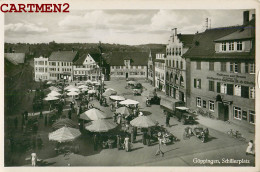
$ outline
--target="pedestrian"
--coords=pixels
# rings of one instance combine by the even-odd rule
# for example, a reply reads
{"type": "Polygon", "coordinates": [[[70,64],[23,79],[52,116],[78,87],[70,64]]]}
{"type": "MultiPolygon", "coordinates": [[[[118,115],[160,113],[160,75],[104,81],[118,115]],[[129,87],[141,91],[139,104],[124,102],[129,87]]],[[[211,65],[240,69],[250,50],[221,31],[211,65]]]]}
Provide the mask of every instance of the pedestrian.
{"type": "Polygon", "coordinates": [[[73,104],[71,100],[70,104],[70,108],[73,109],[73,104]]]}
{"type": "Polygon", "coordinates": [[[121,114],[118,114],[117,119],[117,123],[120,124],[121,124],[121,116],[122,118],[121,114]]]}
{"type": "Polygon", "coordinates": [[[45,116],[45,120],[44,123],[46,127],[48,122],[47,114],[45,116]]]}
{"type": "Polygon", "coordinates": [[[117,113],[114,113],[113,119],[116,124],[117,118],[117,113]]]}
{"type": "Polygon", "coordinates": [[[36,166],[37,157],[36,153],[32,153],[31,156],[31,158],[32,166],[36,166]]]}
{"type": "Polygon", "coordinates": [[[133,128],[134,136],[134,140],[136,140],[137,132],[137,127],[135,127],[133,128]]]}
{"type": "Polygon", "coordinates": [[[158,138],[159,144],[158,145],[158,149],[155,155],[160,155],[161,153],[161,156],[164,156],[164,154],[161,149],[162,141],[163,137],[162,139],[162,135],[160,131],[158,134],[158,138]]]}
{"type": "Polygon", "coordinates": [[[14,122],[15,129],[17,129],[18,123],[18,119],[19,118],[15,117],[14,122]]]}
{"type": "Polygon", "coordinates": [[[135,139],[134,134],[134,127],[131,127],[131,143],[134,143],[135,139]]]}
{"type": "Polygon", "coordinates": [[[96,133],[93,138],[94,144],[93,142],[94,146],[93,144],[94,148],[94,151],[98,150],[97,149],[97,145],[98,139],[96,133]]]}
{"type": "Polygon", "coordinates": [[[28,111],[25,111],[24,115],[25,113],[25,119],[27,122],[28,118],[28,111]]]}
{"type": "Polygon", "coordinates": [[[167,112],[166,119],[166,127],[169,127],[170,116],[167,112]]]}
{"type": "Polygon", "coordinates": [[[125,151],[128,152],[130,151],[130,144],[128,135],[126,135],[124,142],[125,147],[125,151]]]}
{"type": "Polygon", "coordinates": [[[142,136],[142,141],[143,145],[146,145],[146,139],[147,133],[144,129],[143,131],[142,136]]]}
{"type": "Polygon", "coordinates": [[[254,155],[255,155],[254,151],[254,147],[253,140],[250,140],[248,144],[248,146],[246,150],[246,155],[251,155],[249,154],[254,155]]]}
{"type": "Polygon", "coordinates": [[[117,149],[120,150],[121,146],[121,139],[120,135],[117,135],[117,149]]]}

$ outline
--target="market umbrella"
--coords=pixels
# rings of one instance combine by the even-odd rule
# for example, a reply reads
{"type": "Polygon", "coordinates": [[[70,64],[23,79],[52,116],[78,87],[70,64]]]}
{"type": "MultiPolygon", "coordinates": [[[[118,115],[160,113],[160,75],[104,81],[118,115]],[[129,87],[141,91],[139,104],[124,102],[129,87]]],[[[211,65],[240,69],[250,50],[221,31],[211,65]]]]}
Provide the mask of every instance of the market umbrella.
{"type": "Polygon", "coordinates": [[[126,83],[134,85],[138,83],[135,81],[129,81],[126,83]]]}
{"type": "Polygon", "coordinates": [[[78,92],[80,90],[77,88],[71,88],[67,90],[70,92],[78,92]]]}
{"type": "Polygon", "coordinates": [[[96,120],[108,118],[111,118],[112,116],[111,114],[107,114],[95,108],[91,108],[93,109],[88,110],[81,114],[80,115],[80,119],[89,120],[96,120]]]}
{"type": "Polygon", "coordinates": [[[70,119],[66,118],[60,118],[62,119],[58,119],[52,126],[54,129],[58,129],[64,127],[65,126],[73,128],[77,128],[78,124],[77,126],[77,123],[76,123],[70,119]]]}
{"type": "Polygon", "coordinates": [[[45,83],[49,85],[52,84],[52,81],[48,81],[49,82],[45,83]]]}
{"type": "Polygon", "coordinates": [[[71,92],[70,92],[66,95],[73,96],[79,95],[79,93],[73,91],[71,92]]]}
{"type": "Polygon", "coordinates": [[[145,128],[151,127],[156,125],[156,122],[152,120],[149,116],[138,116],[138,117],[134,119],[131,121],[130,122],[131,125],[136,127],[145,128]]]}
{"type": "Polygon", "coordinates": [[[44,100],[49,101],[57,100],[60,99],[54,96],[46,96],[48,97],[44,98],[44,100]]]}
{"type": "Polygon", "coordinates": [[[85,124],[85,129],[90,131],[93,132],[106,132],[117,127],[117,125],[111,120],[103,119],[99,119],[99,120],[88,122],[90,123],[85,124]]]}
{"type": "Polygon", "coordinates": [[[56,141],[61,143],[62,142],[72,141],[81,135],[80,131],[78,129],[72,128],[66,126],[64,127],[63,127],[51,133],[49,133],[49,140],[56,141]]]}
{"type": "Polygon", "coordinates": [[[96,90],[90,90],[89,89],[88,94],[92,94],[96,93],[96,90]]]}
{"type": "Polygon", "coordinates": [[[75,86],[71,85],[68,86],[64,88],[64,90],[68,90],[72,88],[75,88],[75,86]]]}
{"type": "Polygon", "coordinates": [[[101,95],[106,96],[116,95],[118,93],[113,89],[106,89],[104,93],[101,95]]]}
{"type": "Polygon", "coordinates": [[[87,80],[86,82],[85,80],[85,83],[89,83],[88,84],[93,82],[91,80],[87,80]]]}
{"type": "Polygon", "coordinates": [[[132,112],[129,108],[125,107],[121,107],[117,109],[116,108],[116,113],[119,113],[123,115],[128,116],[132,114],[132,112]]]}
{"type": "Polygon", "coordinates": [[[50,89],[49,90],[58,92],[62,90],[56,87],[52,86],[48,88],[50,89]]]}
{"type": "Polygon", "coordinates": [[[128,99],[127,100],[121,101],[120,104],[125,105],[134,105],[139,104],[139,102],[134,100],[128,99]]]}
{"type": "Polygon", "coordinates": [[[82,89],[87,88],[89,87],[85,85],[81,85],[77,88],[82,89]]]}
{"type": "Polygon", "coordinates": [[[97,83],[99,82],[95,81],[90,82],[95,85],[95,84],[99,84],[97,83]]]}
{"type": "Polygon", "coordinates": [[[49,96],[53,96],[53,97],[62,95],[56,91],[52,91],[47,95],[49,96]]]}
{"type": "Polygon", "coordinates": [[[125,100],[125,98],[121,96],[110,96],[109,98],[116,101],[121,101],[125,100]]]}

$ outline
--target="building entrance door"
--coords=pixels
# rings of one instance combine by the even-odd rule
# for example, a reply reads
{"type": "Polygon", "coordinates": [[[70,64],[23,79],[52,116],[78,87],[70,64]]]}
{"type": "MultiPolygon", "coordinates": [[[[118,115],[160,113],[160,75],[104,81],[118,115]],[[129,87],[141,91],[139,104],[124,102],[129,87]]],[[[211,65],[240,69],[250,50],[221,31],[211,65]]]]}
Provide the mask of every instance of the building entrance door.
{"type": "Polygon", "coordinates": [[[126,78],[128,78],[128,73],[126,73],[126,78]]]}
{"type": "Polygon", "coordinates": [[[218,104],[218,115],[219,119],[225,121],[229,120],[229,105],[225,104],[221,102],[219,103],[218,104]]]}

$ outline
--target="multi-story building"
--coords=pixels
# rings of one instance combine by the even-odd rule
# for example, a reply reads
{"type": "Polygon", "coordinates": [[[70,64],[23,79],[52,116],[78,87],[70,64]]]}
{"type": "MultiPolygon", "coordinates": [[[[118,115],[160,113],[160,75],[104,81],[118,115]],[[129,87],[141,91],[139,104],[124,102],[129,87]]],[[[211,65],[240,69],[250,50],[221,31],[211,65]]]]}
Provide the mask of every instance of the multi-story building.
{"type": "Polygon", "coordinates": [[[42,57],[36,58],[34,58],[34,77],[35,75],[34,80],[36,81],[40,81],[40,80],[42,81],[49,80],[48,64],[48,58],[45,58],[41,56],[42,57]]]}
{"type": "Polygon", "coordinates": [[[154,78],[155,87],[160,90],[164,92],[165,90],[165,54],[163,53],[157,53],[156,56],[155,63],[154,61],[155,70],[154,74],[155,80],[154,78]]]}
{"type": "Polygon", "coordinates": [[[249,20],[249,11],[244,11],[244,24],[240,26],[207,29],[205,32],[196,34],[193,41],[194,45],[185,53],[186,65],[187,84],[187,106],[193,109],[200,109],[200,112],[210,113],[212,116],[221,120],[229,120],[233,122],[246,125],[255,123],[255,19],[249,20]]]}
{"type": "Polygon", "coordinates": [[[79,59],[73,63],[73,80],[77,80],[80,81],[84,80],[84,81],[88,80],[97,81],[99,80],[100,73],[100,69],[98,64],[100,59],[101,58],[99,54],[86,54],[82,56],[79,59]]]}
{"type": "Polygon", "coordinates": [[[177,28],[176,28],[172,30],[173,32],[171,36],[167,46],[166,47],[166,60],[165,58],[166,66],[166,85],[165,89],[166,95],[167,95],[177,100],[181,100],[182,102],[186,102],[186,71],[186,62],[182,55],[186,53],[186,52],[191,46],[194,35],[190,34],[177,34],[177,28]]]}
{"type": "Polygon", "coordinates": [[[77,51],[74,51],[74,49],[71,51],[62,51],[52,52],[48,60],[49,62],[49,66],[48,70],[49,72],[49,79],[52,80],[58,80],[62,79],[69,80],[69,81],[73,80],[73,62],[77,60],[78,59],[78,55],[77,51]]]}
{"type": "Polygon", "coordinates": [[[154,83],[155,79],[155,74],[154,76],[155,72],[155,66],[154,62],[155,64],[155,59],[156,55],[150,51],[150,55],[148,61],[148,67],[147,65],[148,69],[147,78],[149,82],[152,86],[155,86],[155,81],[154,83]]]}
{"type": "Polygon", "coordinates": [[[113,78],[143,78],[141,79],[147,78],[147,66],[150,52],[112,52],[110,58],[110,77],[113,78]]]}

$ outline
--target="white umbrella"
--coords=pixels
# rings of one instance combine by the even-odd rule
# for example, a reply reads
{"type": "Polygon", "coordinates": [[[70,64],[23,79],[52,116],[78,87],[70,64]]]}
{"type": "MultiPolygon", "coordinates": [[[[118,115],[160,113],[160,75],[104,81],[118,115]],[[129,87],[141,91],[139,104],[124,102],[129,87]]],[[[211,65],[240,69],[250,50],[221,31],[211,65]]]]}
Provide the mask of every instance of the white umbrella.
{"type": "Polygon", "coordinates": [[[83,93],[84,91],[88,91],[90,89],[86,88],[84,88],[82,89],[83,93]]]}
{"type": "Polygon", "coordinates": [[[87,80],[87,81],[84,82],[86,83],[92,83],[92,81],[91,80],[87,80]]]}
{"type": "Polygon", "coordinates": [[[80,115],[80,119],[89,120],[97,120],[102,119],[109,118],[113,117],[113,115],[105,113],[97,109],[93,108],[89,110],[88,110],[81,114],[80,115]]]}
{"type": "Polygon", "coordinates": [[[93,81],[90,83],[94,84],[98,84],[98,82],[97,81],[93,81]]]}
{"type": "Polygon", "coordinates": [[[87,88],[89,87],[85,85],[80,85],[78,88],[80,89],[87,88]]]}
{"type": "Polygon", "coordinates": [[[52,96],[46,96],[48,97],[44,98],[44,100],[49,101],[58,100],[59,98],[52,96]]]}
{"type": "Polygon", "coordinates": [[[76,92],[71,91],[73,92],[69,92],[67,95],[71,96],[75,96],[80,94],[76,92]]]}
{"type": "Polygon", "coordinates": [[[56,87],[52,86],[48,88],[50,89],[49,90],[58,92],[62,90],[56,87]]]}
{"type": "Polygon", "coordinates": [[[64,88],[64,90],[68,90],[72,88],[75,88],[75,86],[71,85],[68,86],[64,88]]]}
{"type": "Polygon", "coordinates": [[[49,133],[49,140],[56,141],[61,142],[59,143],[64,142],[71,141],[75,139],[81,135],[81,132],[77,129],[68,127],[64,126],[66,127],[63,127],[51,133],[49,133]]]}
{"type": "Polygon", "coordinates": [[[78,92],[80,90],[77,88],[71,88],[67,90],[70,92],[78,92]]]}
{"type": "Polygon", "coordinates": [[[88,94],[92,94],[96,93],[96,90],[90,90],[89,89],[88,94]]]}
{"type": "Polygon", "coordinates": [[[51,82],[53,81],[49,81],[45,84],[49,84],[48,85],[53,83],[51,82]]]}
{"type": "Polygon", "coordinates": [[[125,105],[134,105],[139,104],[139,102],[134,100],[128,99],[127,100],[121,101],[120,104],[125,105]]]}
{"type": "Polygon", "coordinates": [[[121,96],[110,96],[109,98],[116,101],[121,101],[125,100],[125,98],[121,96]]]}
{"type": "Polygon", "coordinates": [[[146,116],[138,116],[138,117],[134,119],[131,121],[130,122],[131,125],[137,127],[146,128],[151,127],[156,125],[156,122],[151,119],[150,117],[146,116]]]}
{"type": "Polygon", "coordinates": [[[48,95],[48,96],[52,96],[55,97],[56,96],[60,96],[61,94],[55,91],[51,91],[48,95]]]}
{"type": "Polygon", "coordinates": [[[105,119],[99,119],[99,120],[88,122],[90,123],[85,124],[85,129],[86,129],[92,132],[106,132],[117,127],[117,126],[113,121],[105,119]]]}

